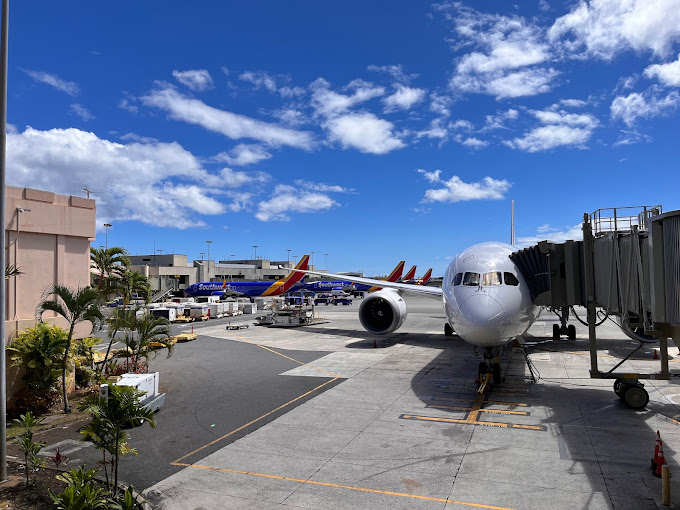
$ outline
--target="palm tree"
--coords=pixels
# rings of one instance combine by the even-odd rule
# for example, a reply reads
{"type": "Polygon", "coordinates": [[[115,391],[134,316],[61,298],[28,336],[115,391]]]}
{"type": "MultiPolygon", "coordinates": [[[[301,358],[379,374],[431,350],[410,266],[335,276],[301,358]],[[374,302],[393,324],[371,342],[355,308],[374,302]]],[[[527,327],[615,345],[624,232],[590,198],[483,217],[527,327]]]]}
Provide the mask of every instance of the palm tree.
{"type": "Polygon", "coordinates": [[[126,271],[120,276],[112,280],[112,287],[118,290],[122,294],[123,300],[123,304],[126,305],[131,302],[135,295],[142,296],[145,302],[149,302],[151,295],[150,285],[147,278],[140,273],[131,271],[126,271]]]}
{"type": "Polygon", "coordinates": [[[69,324],[69,330],[62,362],[62,382],[64,405],[64,412],[68,414],[71,410],[68,404],[66,380],[67,363],[71,348],[71,344],[75,327],[79,323],[85,321],[91,322],[93,331],[98,328],[103,320],[103,316],[99,308],[101,304],[101,297],[98,291],[92,287],[79,288],[75,291],[66,286],[57,284],[46,294],[53,299],[42,299],[36,310],[36,317],[42,321],[42,315],[47,311],[51,311],[63,317],[69,324]]]}
{"type": "Polygon", "coordinates": [[[99,274],[97,281],[97,291],[107,290],[105,285],[108,279],[114,277],[121,277],[131,263],[127,250],[121,247],[101,248],[90,247],[91,261],[91,267],[98,270],[99,274]]]}
{"type": "Polygon", "coordinates": [[[136,451],[128,447],[127,442],[129,435],[124,429],[132,424],[147,421],[151,427],[155,429],[155,420],[153,411],[142,406],[139,400],[144,393],[132,387],[112,385],[109,388],[109,398],[105,400],[96,395],[91,396],[80,404],[79,410],[91,412],[93,420],[83,432],[85,440],[93,442],[97,448],[110,455],[114,478],[113,490],[115,498],[117,494],[119,456],[136,451]]]}
{"type": "Polygon", "coordinates": [[[112,345],[118,332],[125,331],[126,335],[125,343],[127,344],[127,337],[133,332],[128,327],[128,326],[134,318],[136,314],[137,309],[130,309],[122,307],[119,307],[114,310],[112,315],[107,320],[109,326],[108,328],[109,342],[104,359],[100,366],[99,373],[99,377],[103,373],[111,350],[112,345]]]}
{"type": "Polygon", "coordinates": [[[6,266],[5,277],[6,279],[23,274],[23,273],[19,267],[15,264],[7,264],[6,266]]]}
{"type": "Polygon", "coordinates": [[[124,342],[127,348],[119,354],[120,357],[133,358],[133,366],[132,371],[137,372],[139,360],[143,358],[147,360],[147,368],[149,358],[158,350],[168,348],[168,357],[172,356],[173,346],[170,341],[170,324],[168,320],[163,317],[155,316],[148,313],[145,313],[139,316],[135,315],[127,315],[127,324],[124,324],[127,332],[124,342]]]}

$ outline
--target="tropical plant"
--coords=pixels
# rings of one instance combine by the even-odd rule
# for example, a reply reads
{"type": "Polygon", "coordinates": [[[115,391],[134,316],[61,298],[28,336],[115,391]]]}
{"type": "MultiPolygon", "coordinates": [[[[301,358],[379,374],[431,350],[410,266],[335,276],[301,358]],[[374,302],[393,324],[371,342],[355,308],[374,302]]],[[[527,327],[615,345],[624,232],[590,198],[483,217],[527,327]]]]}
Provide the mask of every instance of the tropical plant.
{"type": "Polygon", "coordinates": [[[98,373],[99,378],[103,373],[109,360],[109,356],[111,348],[116,336],[120,332],[125,332],[126,338],[133,333],[128,327],[128,326],[135,318],[137,310],[121,307],[115,309],[107,321],[109,325],[108,330],[109,338],[109,342],[104,359],[100,366],[98,373]]]}
{"type": "Polygon", "coordinates": [[[123,299],[123,305],[126,306],[133,300],[135,296],[140,296],[144,301],[148,303],[151,297],[151,289],[147,278],[140,273],[132,271],[126,271],[120,275],[110,279],[110,289],[114,290],[122,295],[123,299]]]}
{"type": "Polygon", "coordinates": [[[131,317],[127,325],[130,334],[126,335],[124,342],[127,348],[119,354],[133,360],[133,372],[137,372],[139,367],[140,360],[144,359],[148,368],[150,358],[159,350],[164,348],[168,348],[168,358],[173,354],[173,346],[170,340],[170,323],[166,318],[152,315],[148,313],[144,313],[138,316],[131,317]]]}
{"type": "MultiPolygon", "coordinates": [[[[124,429],[134,423],[140,423],[146,420],[151,427],[155,429],[155,419],[153,411],[142,406],[139,400],[145,393],[132,387],[112,385],[109,388],[108,400],[96,395],[89,397],[80,404],[79,410],[89,412],[92,416],[92,420],[82,432],[84,439],[93,443],[97,449],[102,450],[105,468],[110,463],[113,475],[113,490],[114,498],[117,494],[118,478],[118,469],[120,456],[130,453],[136,454],[136,450],[129,447],[127,443],[129,435],[124,429]],[[111,459],[107,461],[107,453],[111,459]]],[[[107,484],[109,479],[107,473],[107,484]]]]}
{"type": "Polygon", "coordinates": [[[127,250],[121,247],[101,248],[90,247],[91,263],[91,267],[97,270],[99,274],[97,277],[97,289],[101,292],[108,293],[107,279],[112,278],[120,278],[131,264],[127,250]]]}
{"type": "Polygon", "coordinates": [[[117,503],[115,505],[115,509],[126,510],[144,510],[144,505],[137,500],[134,495],[134,490],[132,487],[128,487],[117,503]]]}
{"type": "Polygon", "coordinates": [[[69,484],[62,493],[55,495],[50,490],[50,495],[58,509],[63,510],[86,510],[102,508],[110,508],[106,489],[97,486],[96,477],[99,470],[95,469],[87,469],[83,466],[71,469],[70,472],[61,474],[56,476],[56,479],[69,484]]]}
{"type": "Polygon", "coordinates": [[[49,457],[50,460],[54,463],[56,468],[59,468],[60,464],[63,463],[68,463],[69,457],[68,457],[60,452],[60,448],[58,446],[54,451],[54,455],[49,457]]]}
{"type": "Polygon", "coordinates": [[[12,443],[18,447],[24,455],[26,480],[26,488],[30,488],[30,473],[35,471],[44,466],[44,462],[38,456],[39,451],[46,446],[46,443],[38,442],[33,441],[34,428],[43,421],[39,419],[36,419],[30,411],[13,421],[24,428],[24,432],[20,435],[12,440],[12,443]]]}
{"type": "Polygon", "coordinates": [[[71,344],[75,327],[79,323],[85,321],[91,322],[93,330],[97,329],[103,320],[103,316],[99,308],[101,301],[100,293],[91,287],[79,288],[75,290],[62,285],[56,285],[46,294],[53,299],[45,299],[41,301],[36,310],[36,316],[42,320],[42,315],[47,311],[52,311],[65,318],[69,325],[67,343],[62,360],[62,385],[64,405],[64,412],[68,414],[71,410],[68,401],[66,379],[67,363],[71,348],[71,344]]]}
{"type": "Polygon", "coordinates": [[[7,264],[6,267],[5,273],[5,277],[6,279],[23,274],[23,273],[19,267],[15,264],[7,264]]]}
{"type": "Polygon", "coordinates": [[[26,383],[27,388],[48,392],[56,386],[61,372],[63,359],[68,339],[67,332],[58,326],[39,322],[33,327],[27,328],[21,332],[6,349],[14,354],[11,358],[12,366],[23,368],[25,372],[23,378],[26,383]]]}

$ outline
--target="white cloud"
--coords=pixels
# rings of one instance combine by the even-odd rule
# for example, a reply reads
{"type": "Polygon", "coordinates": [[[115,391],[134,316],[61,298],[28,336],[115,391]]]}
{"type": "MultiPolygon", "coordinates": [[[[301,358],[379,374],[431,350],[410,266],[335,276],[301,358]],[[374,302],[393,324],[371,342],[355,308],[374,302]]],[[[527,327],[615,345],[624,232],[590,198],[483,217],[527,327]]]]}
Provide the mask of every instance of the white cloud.
{"type": "Polygon", "coordinates": [[[593,57],[609,60],[619,53],[631,49],[637,51],[650,51],[657,55],[666,55],[672,47],[672,43],[680,38],[680,0],[592,0],[588,3],[582,0],[569,13],[557,19],[548,32],[551,41],[562,48],[566,53],[575,58],[593,57]]]}
{"type": "Polygon", "coordinates": [[[441,181],[441,170],[436,170],[432,172],[429,172],[423,169],[418,169],[417,172],[421,173],[426,179],[427,180],[432,183],[439,182],[441,181]]]}
{"type": "Polygon", "coordinates": [[[277,87],[276,80],[265,72],[259,71],[255,72],[251,71],[246,71],[239,76],[239,79],[243,81],[249,82],[254,85],[255,89],[264,88],[270,92],[277,92],[277,87]]]}
{"type": "Polygon", "coordinates": [[[522,237],[517,237],[515,245],[519,247],[527,247],[532,246],[541,241],[548,240],[557,243],[561,243],[570,240],[583,240],[582,224],[578,224],[562,230],[546,225],[539,226],[537,229],[537,235],[522,237]]]}
{"type": "Polygon", "coordinates": [[[33,71],[24,69],[20,69],[37,82],[44,83],[51,86],[60,91],[64,92],[69,95],[74,96],[78,95],[79,91],[78,85],[74,82],[63,80],[56,75],[44,72],[33,71]]]}
{"type": "Polygon", "coordinates": [[[21,133],[8,133],[7,180],[10,185],[33,187],[68,194],[88,183],[102,190],[96,193],[98,218],[104,221],[137,221],[149,225],[182,229],[205,226],[196,214],[219,214],[225,211],[224,205],[211,196],[220,192],[216,185],[227,187],[225,180],[207,172],[196,157],[176,143],[136,143],[122,144],[99,138],[95,134],[73,128],[42,131],[28,127],[21,133]]]}
{"type": "Polygon", "coordinates": [[[337,185],[330,185],[322,183],[316,183],[299,179],[294,181],[295,185],[305,189],[322,192],[350,193],[354,191],[353,190],[337,185]]]}
{"type": "Polygon", "coordinates": [[[430,96],[430,101],[431,101],[429,109],[433,112],[443,117],[448,117],[450,114],[450,110],[449,108],[452,103],[452,99],[447,96],[440,95],[434,92],[430,96]]]}
{"type": "Polygon", "coordinates": [[[562,106],[572,108],[578,108],[586,106],[588,103],[587,101],[576,99],[563,99],[558,102],[558,106],[562,106]]]}
{"type": "Polygon", "coordinates": [[[225,162],[232,165],[239,166],[243,166],[252,164],[269,159],[273,156],[263,146],[251,144],[239,144],[230,151],[230,153],[224,152],[217,154],[214,158],[215,160],[225,162]]]}
{"type": "Polygon", "coordinates": [[[625,145],[630,145],[638,143],[647,143],[652,141],[651,137],[633,130],[621,130],[619,139],[614,143],[614,146],[625,145]]]}
{"type": "Polygon", "coordinates": [[[268,173],[262,172],[247,173],[242,171],[235,171],[229,168],[223,168],[220,172],[220,179],[219,184],[224,187],[233,188],[239,188],[249,184],[267,182],[271,177],[268,173]]]}
{"type": "Polygon", "coordinates": [[[370,65],[367,68],[367,70],[375,72],[380,72],[389,74],[394,80],[400,83],[409,83],[413,79],[417,78],[419,76],[416,74],[407,74],[403,69],[402,65],[388,65],[384,66],[370,65]]]}
{"type": "Polygon", "coordinates": [[[425,196],[422,202],[447,202],[451,203],[463,201],[478,200],[494,200],[503,199],[506,192],[510,189],[511,185],[507,180],[497,180],[490,177],[486,177],[478,182],[467,183],[461,180],[457,175],[446,181],[441,180],[439,170],[432,172],[427,172],[423,170],[417,170],[421,173],[432,183],[440,183],[444,185],[444,188],[426,190],[425,196]]]}
{"type": "Polygon", "coordinates": [[[418,131],[416,134],[416,138],[419,139],[423,137],[426,137],[434,139],[439,139],[443,140],[447,138],[447,130],[442,124],[442,119],[433,119],[430,123],[429,129],[425,130],[418,131]]]}
{"type": "Polygon", "coordinates": [[[458,60],[454,74],[449,85],[454,91],[480,93],[495,96],[497,100],[545,93],[551,89],[552,82],[559,73],[555,69],[539,67],[550,59],[550,47],[546,42],[543,30],[519,16],[507,16],[481,13],[460,4],[451,4],[455,13],[449,19],[454,23],[454,33],[459,37],[454,47],[458,49],[472,45],[479,50],[468,53],[458,60]]]}
{"type": "Polygon", "coordinates": [[[487,146],[490,142],[482,140],[474,137],[468,137],[461,141],[460,143],[465,146],[474,149],[480,149],[487,146]]]}
{"type": "Polygon", "coordinates": [[[391,95],[383,99],[383,101],[389,111],[397,109],[407,110],[422,100],[427,92],[423,89],[406,87],[408,86],[398,85],[396,91],[391,95]]]}
{"type": "Polygon", "coordinates": [[[139,109],[136,105],[130,103],[129,99],[124,98],[118,103],[118,107],[132,113],[137,113],[139,109]]]}
{"type": "Polygon", "coordinates": [[[519,114],[517,110],[513,109],[509,109],[503,112],[499,112],[495,115],[485,115],[485,123],[480,131],[483,132],[498,129],[506,129],[505,121],[510,120],[514,120],[518,118],[519,114]]]}
{"type": "Polygon", "coordinates": [[[137,142],[145,144],[151,144],[158,143],[159,140],[155,138],[142,136],[130,132],[120,136],[120,140],[137,142]]]}
{"type": "Polygon", "coordinates": [[[69,108],[70,112],[80,117],[84,121],[86,122],[95,118],[86,108],[79,104],[71,104],[69,108]]]}
{"type": "Polygon", "coordinates": [[[289,99],[302,96],[306,94],[306,90],[304,88],[296,86],[284,86],[279,88],[279,93],[282,98],[289,99]]]}
{"type": "Polygon", "coordinates": [[[676,91],[672,91],[663,97],[654,86],[643,93],[632,93],[627,96],[617,96],[613,101],[610,107],[610,112],[613,119],[621,119],[627,126],[631,127],[640,118],[650,118],[667,114],[674,110],[680,106],[680,94],[676,91]]]}
{"type": "Polygon", "coordinates": [[[599,124],[598,120],[591,114],[573,114],[562,111],[543,110],[530,112],[544,125],[534,129],[520,138],[504,142],[509,147],[526,151],[531,153],[551,149],[562,146],[583,146],[590,138],[593,131],[599,124]]]}
{"type": "Polygon", "coordinates": [[[339,204],[327,195],[318,192],[310,191],[302,191],[292,186],[286,185],[279,185],[275,189],[271,199],[267,201],[261,201],[258,205],[258,211],[254,216],[259,220],[264,222],[273,221],[286,221],[290,220],[289,213],[293,212],[300,213],[312,213],[327,210],[339,204]]]}
{"type": "Polygon", "coordinates": [[[285,108],[281,109],[272,111],[272,116],[279,119],[282,123],[288,126],[293,127],[298,127],[304,124],[308,123],[308,119],[302,111],[297,110],[294,108],[285,108]]]}
{"type": "Polygon", "coordinates": [[[173,77],[175,77],[179,83],[183,84],[193,91],[204,91],[213,88],[213,82],[212,78],[207,70],[203,69],[199,70],[193,70],[181,71],[173,70],[173,77]]]}
{"type": "Polygon", "coordinates": [[[648,67],[644,70],[644,75],[650,78],[657,77],[660,82],[667,86],[680,87],[680,53],[677,60],[675,61],[664,64],[655,64],[648,67]]]}
{"type": "Polygon", "coordinates": [[[548,0],[539,0],[539,1],[538,5],[540,10],[544,12],[550,10],[550,4],[546,1],[548,0]]]}
{"type": "Polygon", "coordinates": [[[470,130],[474,129],[474,125],[469,121],[467,120],[459,119],[449,123],[449,128],[452,129],[459,129],[467,131],[472,131],[470,130]]]}
{"type": "Polygon", "coordinates": [[[201,126],[208,130],[222,134],[232,139],[251,138],[275,146],[283,145],[305,149],[312,148],[312,136],[310,132],[297,131],[261,121],[252,118],[211,107],[199,100],[189,98],[181,94],[173,88],[167,87],[154,90],[139,99],[147,106],[158,108],[167,112],[171,118],[201,126]]]}
{"type": "Polygon", "coordinates": [[[325,124],[331,140],[339,142],[344,148],[354,148],[364,153],[379,154],[384,154],[396,149],[400,149],[405,146],[404,142],[393,133],[393,124],[370,113],[350,113],[329,119],[325,124]]]}
{"type": "Polygon", "coordinates": [[[340,94],[330,90],[330,84],[325,80],[320,78],[311,84],[312,94],[312,105],[317,114],[328,116],[334,116],[345,112],[352,107],[385,94],[385,87],[376,87],[369,83],[359,80],[355,80],[348,85],[348,88],[354,89],[354,93],[350,95],[340,94]]]}

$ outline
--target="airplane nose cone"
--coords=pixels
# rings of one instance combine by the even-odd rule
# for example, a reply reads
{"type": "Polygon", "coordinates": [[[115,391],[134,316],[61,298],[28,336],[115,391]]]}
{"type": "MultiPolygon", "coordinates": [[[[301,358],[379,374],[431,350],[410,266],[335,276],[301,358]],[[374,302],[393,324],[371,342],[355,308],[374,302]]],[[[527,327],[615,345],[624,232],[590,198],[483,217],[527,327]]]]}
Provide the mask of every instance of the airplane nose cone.
{"type": "Polygon", "coordinates": [[[496,300],[489,296],[481,294],[472,296],[462,303],[460,307],[460,312],[462,320],[456,329],[460,336],[469,341],[479,345],[497,342],[502,337],[505,327],[506,316],[502,307],[496,300]]]}

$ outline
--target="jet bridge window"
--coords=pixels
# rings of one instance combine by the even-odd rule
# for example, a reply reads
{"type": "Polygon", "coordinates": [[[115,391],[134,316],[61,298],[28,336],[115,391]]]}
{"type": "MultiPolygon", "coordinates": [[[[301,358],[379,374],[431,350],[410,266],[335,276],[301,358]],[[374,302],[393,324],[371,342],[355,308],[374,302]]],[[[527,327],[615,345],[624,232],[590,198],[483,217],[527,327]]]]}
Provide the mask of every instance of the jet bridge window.
{"type": "Polygon", "coordinates": [[[519,282],[517,278],[514,274],[509,272],[505,272],[504,275],[504,280],[506,285],[517,286],[519,285],[519,282]]]}
{"type": "Polygon", "coordinates": [[[488,272],[483,275],[483,281],[482,286],[490,286],[501,285],[501,272],[488,272]]]}
{"type": "Polygon", "coordinates": [[[480,274],[478,273],[466,272],[463,279],[463,285],[470,286],[479,286],[480,282],[480,274]]]}
{"type": "Polygon", "coordinates": [[[463,273],[457,273],[454,277],[452,282],[454,286],[457,286],[461,284],[463,276],[463,273]]]}

